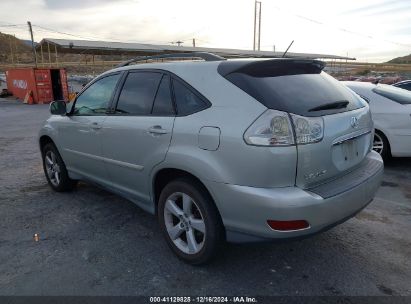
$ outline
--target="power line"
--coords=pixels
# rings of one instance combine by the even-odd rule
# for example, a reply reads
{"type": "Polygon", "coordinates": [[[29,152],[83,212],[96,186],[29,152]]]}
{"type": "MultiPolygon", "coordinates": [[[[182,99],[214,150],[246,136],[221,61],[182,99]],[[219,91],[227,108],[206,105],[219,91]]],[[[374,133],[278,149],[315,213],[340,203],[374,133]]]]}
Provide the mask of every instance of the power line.
{"type": "Polygon", "coordinates": [[[383,41],[400,46],[407,47],[411,47],[411,45],[397,42],[389,40],[384,38],[380,38],[370,35],[354,31],[336,26],[329,24],[304,16],[297,14],[292,13],[277,6],[273,6],[279,10],[284,11],[290,15],[292,15],[296,17],[312,23],[314,23],[321,26],[331,27],[340,31],[351,34],[363,37],[370,39],[383,41]]]}
{"type": "Polygon", "coordinates": [[[0,25],[0,27],[6,28],[11,27],[20,27],[25,26],[27,25],[13,24],[7,24],[5,25],[0,25]]]}
{"type": "MultiPolygon", "coordinates": [[[[162,44],[166,44],[170,43],[167,41],[145,40],[146,41],[138,40],[119,40],[105,37],[87,36],[80,35],[67,32],[36,24],[32,24],[33,28],[38,32],[47,33],[53,33],[82,39],[89,40],[108,40],[111,42],[125,42],[145,44],[153,44],[157,43],[162,44]]],[[[1,25],[0,23],[0,28],[14,28],[14,30],[26,30],[27,25],[23,24],[7,24],[1,25]]],[[[186,39],[177,39],[183,42],[188,41],[193,39],[191,37],[186,39]]],[[[198,33],[204,30],[206,28],[202,28],[192,34],[198,33]]],[[[197,40],[203,41],[208,43],[209,42],[199,39],[197,40]]]]}
{"type": "Polygon", "coordinates": [[[78,38],[87,39],[94,39],[101,40],[101,38],[92,37],[88,37],[74,34],[69,33],[45,27],[39,25],[35,25],[33,24],[34,27],[42,29],[47,31],[56,33],[60,34],[74,37],[78,38]]]}
{"type": "Polygon", "coordinates": [[[90,40],[108,40],[111,42],[120,42],[118,43],[124,42],[128,42],[144,44],[157,43],[162,43],[166,44],[169,42],[165,41],[147,41],[127,40],[122,40],[120,41],[115,39],[103,37],[89,36],[89,37],[76,34],[74,34],[57,30],[51,28],[33,24],[33,27],[35,27],[39,30],[45,32],[49,32],[56,33],[62,35],[67,35],[72,37],[90,40]]]}

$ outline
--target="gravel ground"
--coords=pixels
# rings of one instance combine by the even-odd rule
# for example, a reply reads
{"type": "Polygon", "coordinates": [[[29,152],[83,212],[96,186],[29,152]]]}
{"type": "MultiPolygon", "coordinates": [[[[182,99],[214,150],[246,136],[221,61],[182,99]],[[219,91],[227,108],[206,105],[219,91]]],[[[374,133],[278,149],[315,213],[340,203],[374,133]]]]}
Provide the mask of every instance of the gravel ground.
{"type": "Polygon", "coordinates": [[[0,295],[332,295],[411,295],[411,159],[394,159],[387,164],[383,183],[374,201],[356,217],[329,231],[305,240],[283,243],[240,245],[226,245],[220,255],[211,264],[200,267],[189,266],[178,260],[168,248],[160,233],[155,217],[144,212],[131,202],[93,186],[81,183],[73,193],[55,193],[49,188],[43,175],[37,141],[37,131],[48,116],[48,105],[24,105],[15,101],[0,98],[0,295]],[[40,233],[40,242],[33,242],[34,233],[40,233]]]}

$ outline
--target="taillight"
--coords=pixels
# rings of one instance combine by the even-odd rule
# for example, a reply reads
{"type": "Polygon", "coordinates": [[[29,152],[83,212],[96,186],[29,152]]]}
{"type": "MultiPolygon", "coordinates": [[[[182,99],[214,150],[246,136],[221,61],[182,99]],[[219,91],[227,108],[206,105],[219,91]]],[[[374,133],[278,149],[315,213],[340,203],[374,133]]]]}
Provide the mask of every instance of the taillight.
{"type": "Polygon", "coordinates": [[[323,117],[305,117],[291,114],[292,119],[296,136],[296,144],[304,144],[313,143],[321,141],[323,137],[324,128],[323,117]]]}
{"type": "Polygon", "coordinates": [[[244,139],[248,144],[262,146],[284,146],[298,144],[306,144],[321,141],[323,137],[324,127],[323,119],[320,117],[306,117],[275,110],[267,110],[248,128],[244,135],[244,139]],[[295,140],[293,131],[293,129],[295,133],[295,140]]]}
{"type": "Polygon", "coordinates": [[[262,146],[285,146],[294,144],[294,138],[292,130],[292,126],[289,118],[287,113],[275,110],[267,110],[248,128],[244,135],[244,139],[248,144],[262,146]]]}

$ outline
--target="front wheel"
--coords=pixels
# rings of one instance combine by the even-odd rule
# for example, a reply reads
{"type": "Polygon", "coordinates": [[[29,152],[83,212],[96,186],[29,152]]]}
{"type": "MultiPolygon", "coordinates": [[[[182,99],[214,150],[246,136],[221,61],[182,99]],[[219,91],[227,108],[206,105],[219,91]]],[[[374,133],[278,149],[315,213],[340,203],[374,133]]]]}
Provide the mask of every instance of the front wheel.
{"type": "Polygon", "coordinates": [[[178,179],[167,184],[161,193],[159,200],[158,217],[161,228],[168,244],[178,257],[191,264],[202,264],[210,260],[217,252],[223,238],[223,230],[221,220],[218,212],[210,196],[202,186],[188,179],[178,179]]]}
{"type": "Polygon", "coordinates": [[[77,181],[70,179],[65,165],[57,149],[53,143],[49,143],[44,146],[42,150],[43,166],[44,172],[48,182],[52,189],[59,192],[69,191],[73,189],[77,182],[77,181]]]}

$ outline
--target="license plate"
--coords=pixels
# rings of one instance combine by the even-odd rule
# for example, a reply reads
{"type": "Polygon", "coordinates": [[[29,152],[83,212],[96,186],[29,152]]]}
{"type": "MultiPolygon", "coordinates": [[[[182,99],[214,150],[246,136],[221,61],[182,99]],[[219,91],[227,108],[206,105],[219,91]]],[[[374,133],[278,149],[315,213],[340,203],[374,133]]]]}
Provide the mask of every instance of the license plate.
{"type": "Polygon", "coordinates": [[[354,139],[348,140],[343,143],[342,143],[341,147],[342,149],[342,153],[344,157],[345,161],[351,161],[356,159],[360,157],[360,154],[358,150],[358,139],[356,138],[354,139]]]}

